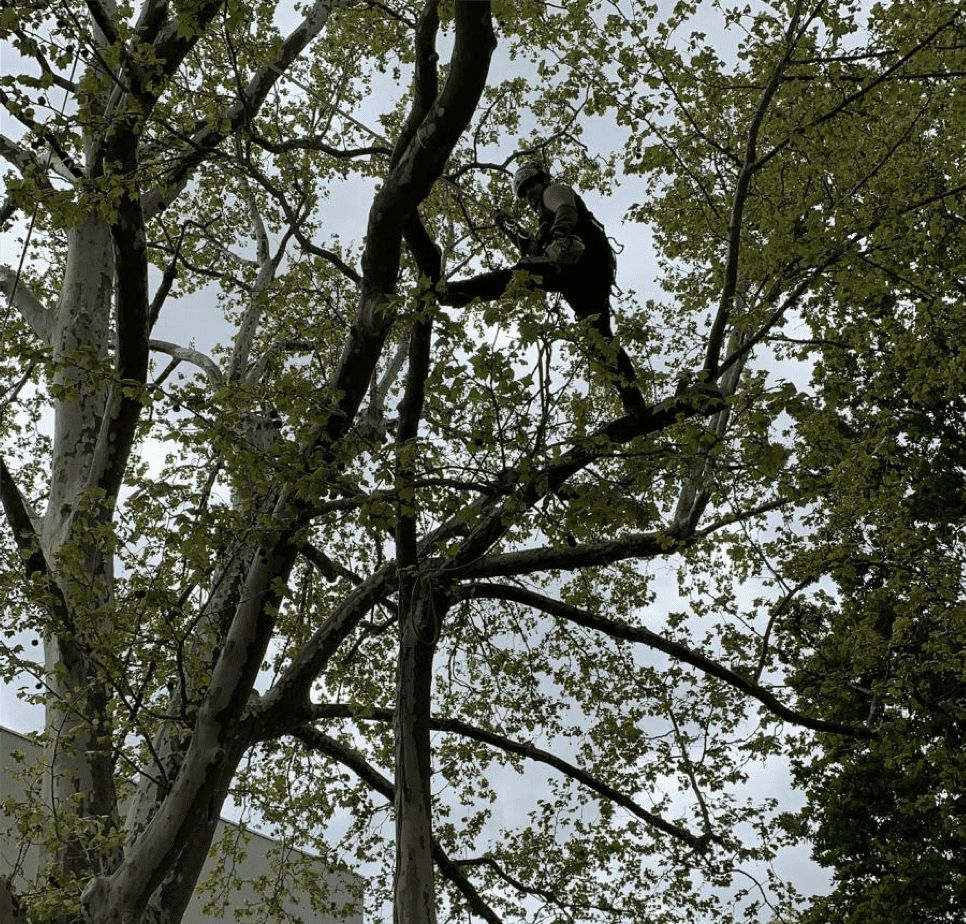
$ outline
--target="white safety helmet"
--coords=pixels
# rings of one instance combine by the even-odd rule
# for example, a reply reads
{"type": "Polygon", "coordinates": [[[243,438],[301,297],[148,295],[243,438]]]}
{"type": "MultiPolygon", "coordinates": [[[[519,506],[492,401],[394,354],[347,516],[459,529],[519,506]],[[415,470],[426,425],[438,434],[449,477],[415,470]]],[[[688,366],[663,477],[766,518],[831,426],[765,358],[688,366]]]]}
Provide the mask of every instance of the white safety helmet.
{"type": "Polygon", "coordinates": [[[549,174],[538,162],[530,161],[521,165],[515,172],[512,179],[512,187],[514,195],[518,198],[522,198],[524,193],[524,188],[534,179],[538,177],[543,177],[549,180],[549,174]]]}

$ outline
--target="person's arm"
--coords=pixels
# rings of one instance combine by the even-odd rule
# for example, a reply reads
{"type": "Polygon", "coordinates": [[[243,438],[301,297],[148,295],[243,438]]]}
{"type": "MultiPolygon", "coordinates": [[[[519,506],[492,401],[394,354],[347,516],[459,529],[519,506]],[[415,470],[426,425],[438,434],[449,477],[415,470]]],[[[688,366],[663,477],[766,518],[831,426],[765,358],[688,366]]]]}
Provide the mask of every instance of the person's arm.
{"type": "Polygon", "coordinates": [[[559,183],[553,183],[546,188],[543,195],[543,204],[554,216],[553,224],[551,230],[551,238],[556,239],[573,235],[578,221],[578,213],[576,195],[570,187],[559,183]]]}
{"type": "Polygon", "coordinates": [[[553,216],[553,220],[547,236],[542,238],[545,244],[545,254],[560,269],[578,264],[585,251],[585,244],[575,232],[578,221],[578,211],[576,195],[571,188],[562,184],[552,184],[543,192],[543,203],[553,216]]]}
{"type": "Polygon", "coordinates": [[[523,256],[532,256],[540,252],[540,247],[537,241],[521,227],[520,223],[511,215],[498,209],[493,215],[495,224],[517,247],[523,256]]]}

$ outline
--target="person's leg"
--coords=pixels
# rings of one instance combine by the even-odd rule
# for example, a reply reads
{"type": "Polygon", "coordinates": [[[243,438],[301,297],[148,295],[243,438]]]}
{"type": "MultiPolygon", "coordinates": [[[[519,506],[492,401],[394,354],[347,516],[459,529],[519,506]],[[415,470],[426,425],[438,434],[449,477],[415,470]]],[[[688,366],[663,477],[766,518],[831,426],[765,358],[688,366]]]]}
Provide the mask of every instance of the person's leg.
{"type": "Polygon", "coordinates": [[[612,327],[609,297],[609,281],[595,276],[566,279],[567,284],[562,293],[579,320],[589,319],[593,333],[590,348],[605,372],[612,380],[626,412],[630,414],[640,414],[646,409],[646,403],[636,383],[636,371],[629,356],[617,340],[612,327]]]}
{"type": "Polygon", "coordinates": [[[512,267],[491,271],[465,279],[448,281],[439,295],[440,304],[461,307],[476,299],[486,302],[494,301],[503,296],[509,287],[515,273],[526,272],[529,277],[527,284],[532,288],[547,291],[557,291],[557,271],[549,261],[544,258],[528,258],[520,261],[512,267]]]}
{"type": "Polygon", "coordinates": [[[493,301],[501,297],[508,287],[513,275],[513,269],[502,269],[481,274],[475,277],[447,282],[444,290],[439,293],[439,300],[441,304],[461,307],[476,299],[484,301],[493,301]]]}

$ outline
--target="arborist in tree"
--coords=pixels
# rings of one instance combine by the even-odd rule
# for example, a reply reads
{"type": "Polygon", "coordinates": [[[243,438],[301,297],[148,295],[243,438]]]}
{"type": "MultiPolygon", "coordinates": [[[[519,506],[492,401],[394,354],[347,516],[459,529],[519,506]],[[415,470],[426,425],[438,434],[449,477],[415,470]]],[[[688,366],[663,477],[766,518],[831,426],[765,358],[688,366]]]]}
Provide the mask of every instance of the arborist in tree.
{"type": "Polygon", "coordinates": [[[495,216],[497,224],[519,247],[523,259],[511,267],[485,273],[469,279],[448,282],[440,297],[443,304],[464,305],[477,298],[487,302],[499,299],[507,290],[515,272],[526,271],[529,284],[540,290],[562,295],[580,321],[588,319],[595,336],[591,348],[614,381],[625,409],[629,414],[644,411],[645,403],[635,381],[636,375],[629,356],[616,341],[611,322],[610,292],[616,276],[616,259],[603,227],[572,188],[553,179],[537,162],[526,162],[516,171],[512,180],[513,191],[518,198],[525,199],[539,217],[539,227],[535,237],[522,231],[508,214],[499,211],[495,216]]]}

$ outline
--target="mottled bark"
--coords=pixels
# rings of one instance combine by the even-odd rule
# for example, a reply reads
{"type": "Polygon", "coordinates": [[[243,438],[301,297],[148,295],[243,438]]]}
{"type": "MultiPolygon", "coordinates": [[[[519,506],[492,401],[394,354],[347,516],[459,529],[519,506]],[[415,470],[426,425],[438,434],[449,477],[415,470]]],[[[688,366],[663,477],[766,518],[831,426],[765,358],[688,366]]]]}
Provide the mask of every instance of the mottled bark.
{"type": "Polygon", "coordinates": [[[72,817],[94,818],[102,828],[117,824],[108,702],[111,694],[97,663],[97,641],[110,633],[113,595],[113,556],[90,536],[104,520],[106,510],[101,498],[91,492],[91,469],[109,391],[104,365],[109,354],[110,318],[114,281],[114,258],[109,225],[92,215],[68,232],[68,259],[60,299],[52,318],[51,341],[55,370],[54,435],[50,494],[40,533],[42,553],[56,575],[61,604],[51,611],[44,648],[48,688],[46,716],[45,796],[57,837],[53,853],[44,857],[70,874],[82,874],[106,859],[89,855],[89,838],[72,834],[72,817]]]}
{"type": "Polygon", "coordinates": [[[432,825],[430,724],[433,660],[438,633],[443,617],[443,606],[432,591],[418,586],[411,580],[400,580],[400,591],[410,593],[409,603],[401,605],[395,720],[396,757],[395,774],[396,857],[394,883],[394,924],[432,924],[436,921],[432,825]]]}

